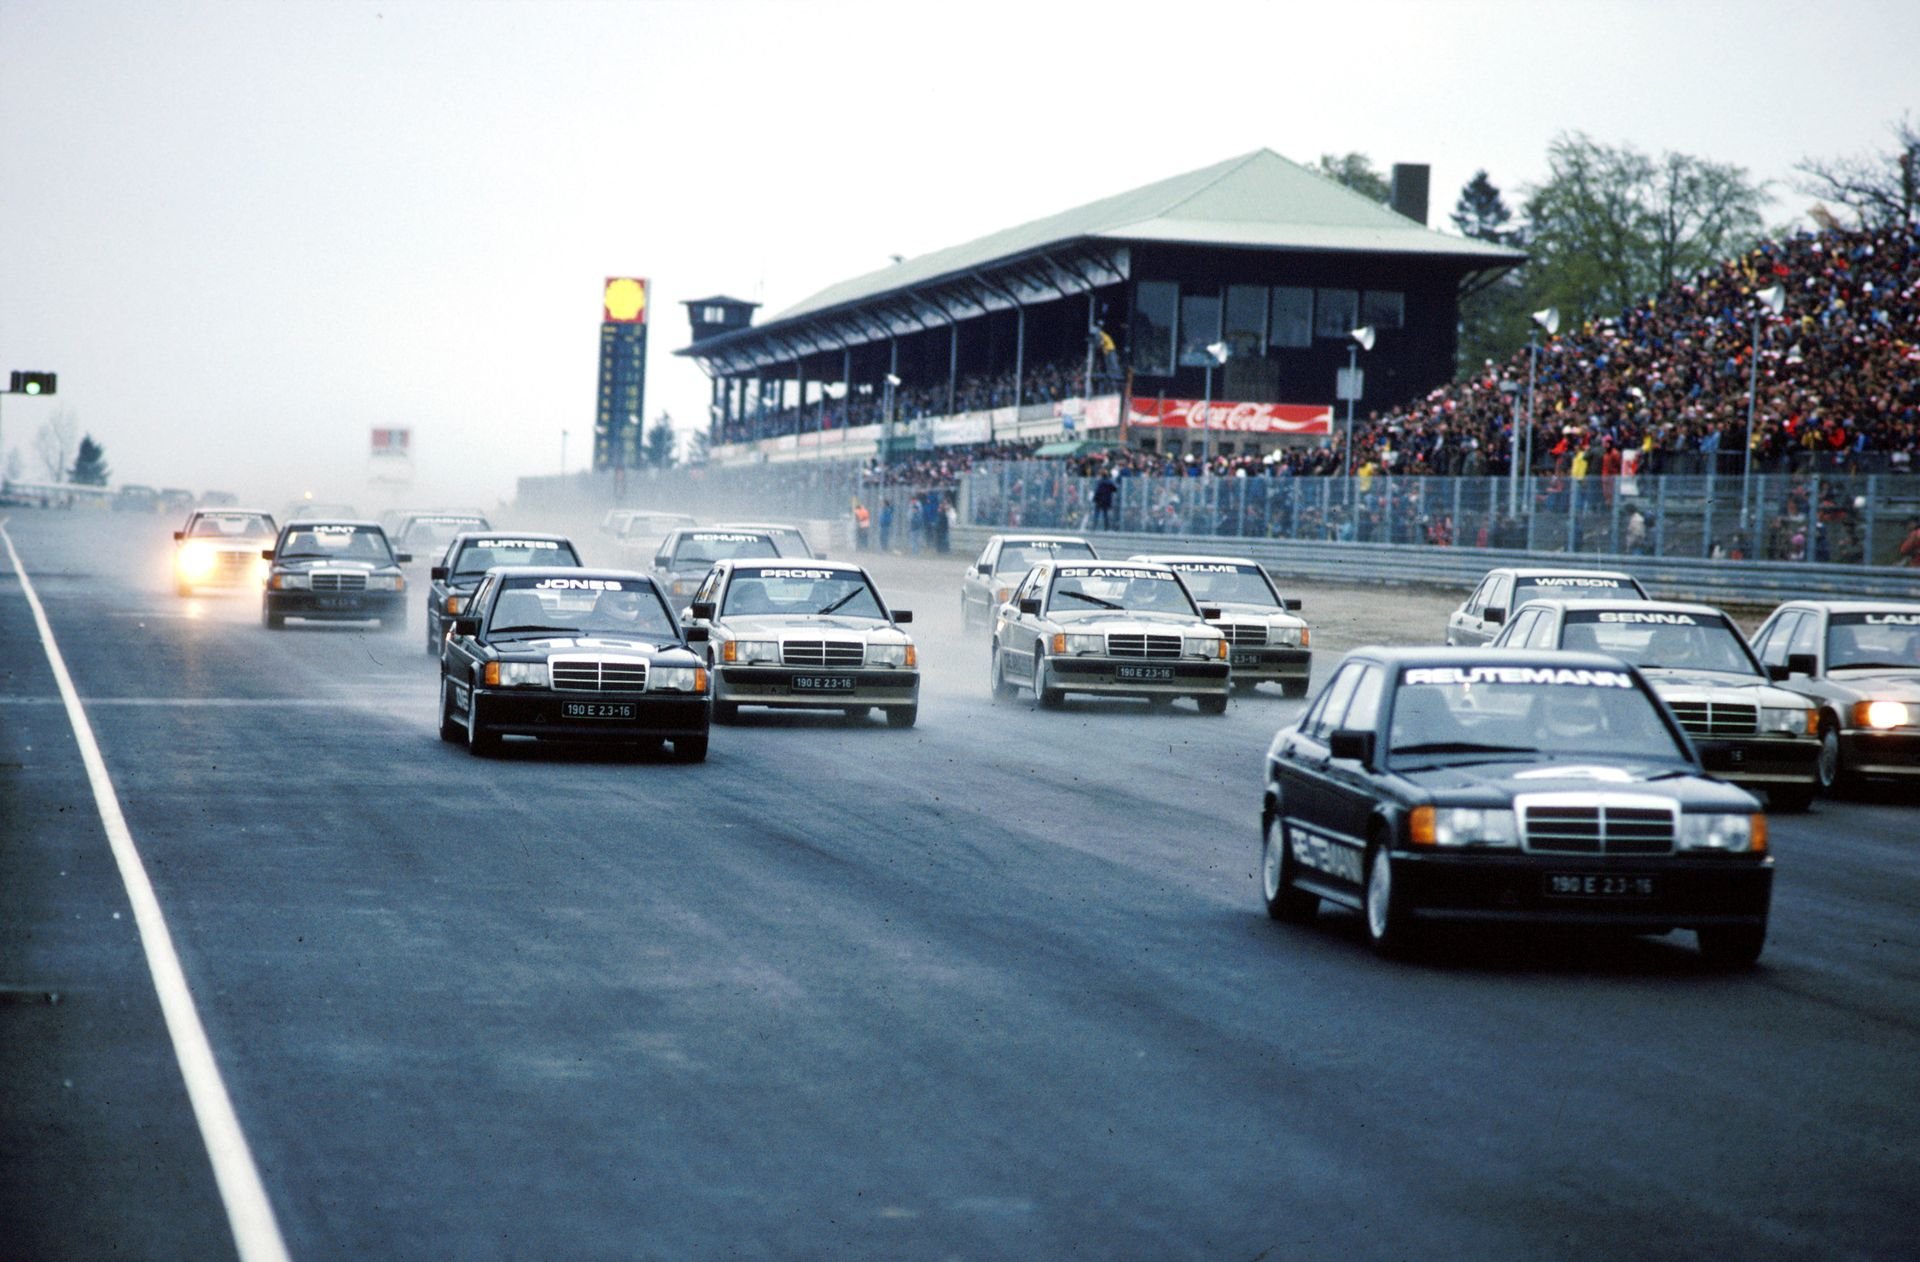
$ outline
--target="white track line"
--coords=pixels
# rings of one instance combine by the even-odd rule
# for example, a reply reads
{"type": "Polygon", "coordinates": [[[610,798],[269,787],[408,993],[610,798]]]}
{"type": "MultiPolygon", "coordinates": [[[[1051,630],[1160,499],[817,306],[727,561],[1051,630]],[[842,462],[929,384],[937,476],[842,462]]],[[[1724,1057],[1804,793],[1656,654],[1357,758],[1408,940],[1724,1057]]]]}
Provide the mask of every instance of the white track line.
{"type": "Polygon", "coordinates": [[[286,1262],[289,1255],[193,1001],[162,912],[130,832],[87,717],[40,602],[1,518],[0,536],[30,607],[70,720],[108,840],[126,889],[166,1024],[226,1210],[239,1255],[243,1262],[286,1262]]]}

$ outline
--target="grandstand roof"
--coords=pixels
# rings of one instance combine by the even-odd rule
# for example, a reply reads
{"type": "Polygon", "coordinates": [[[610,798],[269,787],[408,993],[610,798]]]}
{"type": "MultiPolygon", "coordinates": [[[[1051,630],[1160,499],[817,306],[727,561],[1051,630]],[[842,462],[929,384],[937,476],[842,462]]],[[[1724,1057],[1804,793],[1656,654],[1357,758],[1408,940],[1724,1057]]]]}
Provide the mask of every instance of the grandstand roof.
{"type": "Polygon", "coordinates": [[[1456,259],[1472,266],[1506,268],[1524,261],[1524,252],[1435,231],[1266,148],[852,278],[823,290],[773,317],[772,323],[798,318],[987,266],[993,263],[1086,238],[1312,251],[1393,253],[1456,259]]]}

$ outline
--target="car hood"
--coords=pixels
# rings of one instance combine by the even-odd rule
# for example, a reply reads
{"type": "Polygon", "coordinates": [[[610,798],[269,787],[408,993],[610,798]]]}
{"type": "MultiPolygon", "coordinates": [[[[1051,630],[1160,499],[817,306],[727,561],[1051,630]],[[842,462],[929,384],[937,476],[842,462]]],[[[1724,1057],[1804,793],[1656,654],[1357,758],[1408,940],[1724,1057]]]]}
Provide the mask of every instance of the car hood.
{"type": "Polygon", "coordinates": [[[371,561],[364,559],[298,558],[273,561],[275,565],[283,568],[297,570],[308,570],[320,568],[340,570],[355,570],[369,572],[376,570],[398,568],[394,562],[371,561]]]}
{"type": "Polygon", "coordinates": [[[671,652],[687,652],[681,644],[612,636],[582,636],[578,637],[556,637],[544,639],[508,640],[497,642],[493,646],[504,656],[524,654],[538,656],[579,652],[626,654],[650,658],[671,652]]]}
{"type": "Polygon", "coordinates": [[[1217,633],[1217,629],[1191,615],[1146,613],[1134,611],[1094,611],[1084,614],[1070,610],[1049,611],[1048,617],[1066,631],[1072,633],[1126,634],[1131,633],[1192,634],[1217,633]]]}
{"type": "Polygon", "coordinates": [[[1236,621],[1249,619],[1286,625],[1304,625],[1304,620],[1292,612],[1275,606],[1249,603],[1200,600],[1201,605],[1221,609],[1222,621],[1236,621]]]}
{"type": "Polygon", "coordinates": [[[1438,795],[1468,798],[1502,797],[1549,792],[1646,792],[1665,797],[1676,797],[1695,809],[1755,810],[1752,797],[1737,787],[1708,779],[1686,763],[1675,760],[1629,760],[1601,762],[1571,759],[1560,761],[1518,761],[1443,765],[1397,773],[1408,781],[1438,795]]]}
{"type": "Polygon", "coordinates": [[[834,614],[828,615],[795,616],[791,615],[726,617],[721,624],[738,635],[753,634],[776,635],[783,633],[796,634],[811,634],[826,630],[865,633],[887,628],[893,625],[882,619],[834,614]]]}
{"type": "Polygon", "coordinates": [[[1830,688],[1852,691],[1864,698],[1920,703],[1920,670],[1872,669],[1849,670],[1843,667],[1839,672],[1829,673],[1819,681],[1830,688]]]}
{"type": "Polygon", "coordinates": [[[1677,670],[1656,668],[1642,668],[1644,674],[1662,698],[1668,700],[1710,699],[1715,695],[1735,694],[1739,701],[1755,705],[1781,707],[1805,707],[1805,699],[1759,676],[1747,676],[1708,671],[1677,670]]]}

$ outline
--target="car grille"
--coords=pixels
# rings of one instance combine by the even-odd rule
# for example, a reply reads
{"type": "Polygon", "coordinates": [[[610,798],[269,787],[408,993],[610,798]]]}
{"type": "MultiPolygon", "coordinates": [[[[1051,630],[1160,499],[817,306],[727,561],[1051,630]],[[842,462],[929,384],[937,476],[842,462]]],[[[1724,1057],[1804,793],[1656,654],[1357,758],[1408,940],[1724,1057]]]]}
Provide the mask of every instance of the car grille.
{"type": "Polygon", "coordinates": [[[1229,643],[1236,646],[1265,646],[1268,642],[1268,629],[1262,624],[1221,623],[1217,624],[1229,643]]]}
{"type": "Polygon", "coordinates": [[[1179,658],[1182,654],[1182,637],[1165,635],[1109,634],[1108,639],[1108,655],[1119,657],[1154,658],[1179,658]]]}
{"type": "Polygon", "coordinates": [[[228,550],[218,551],[215,555],[215,564],[217,569],[224,573],[238,574],[249,573],[258,561],[259,553],[257,549],[251,552],[228,550]]]}
{"type": "Polygon", "coordinates": [[[781,643],[782,663],[791,666],[806,666],[857,667],[864,664],[865,645],[859,641],[812,641],[791,640],[781,643]]]}
{"type": "Polygon", "coordinates": [[[1733,704],[1696,701],[1673,701],[1668,704],[1681,724],[1691,735],[1710,737],[1752,735],[1758,731],[1758,708],[1750,704],[1733,704]]]}
{"type": "Polygon", "coordinates": [[[556,659],[549,662],[549,675],[551,687],[557,690],[582,691],[640,691],[645,689],[649,670],[645,662],[635,661],[584,659],[556,659]]]}
{"type": "Polygon", "coordinates": [[[1655,801],[1606,799],[1582,795],[1576,800],[1548,798],[1518,801],[1524,846],[1531,852],[1570,854],[1665,854],[1673,851],[1676,828],[1675,812],[1670,805],[1655,801]]]}
{"type": "Polygon", "coordinates": [[[367,576],[364,571],[337,573],[315,572],[311,575],[312,590],[318,592],[358,592],[367,590],[367,576]]]}

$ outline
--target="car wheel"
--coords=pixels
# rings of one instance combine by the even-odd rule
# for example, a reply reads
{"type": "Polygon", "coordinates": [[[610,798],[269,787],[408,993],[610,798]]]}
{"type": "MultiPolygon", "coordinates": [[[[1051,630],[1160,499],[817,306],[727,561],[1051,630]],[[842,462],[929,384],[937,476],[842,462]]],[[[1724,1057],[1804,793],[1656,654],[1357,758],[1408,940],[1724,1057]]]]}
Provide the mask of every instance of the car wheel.
{"type": "Polygon", "coordinates": [[[1229,697],[1225,694],[1205,694],[1195,698],[1202,713],[1217,715],[1223,715],[1227,712],[1229,697]]]}
{"type": "Polygon", "coordinates": [[[263,626],[270,630],[279,630],[285,627],[285,616],[272,613],[263,606],[262,617],[263,626]]]}
{"type": "Polygon", "coordinates": [[[962,631],[970,630],[974,622],[970,604],[963,594],[960,599],[960,618],[962,631]]]}
{"type": "Polygon", "coordinates": [[[1262,891],[1269,918],[1289,923],[1311,922],[1318,913],[1319,897],[1294,888],[1295,863],[1287,837],[1284,818],[1268,816],[1263,825],[1262,858],[1262,891]]]}
{"type": "Polygon", "coordinates": [[[706,761],[710,738],[705,734],[697,736],[681,736],[672,739],[673,755],[676,761],[684,763],[696,763],[706,761]]]}
{"type": "Polygon", "coordinates": [[[1299,698],[1308,695],[1309,681],[1305,679],[1282,681],[1282,695],[1289,698],[1299,698]]]}
{"type": "Polygon", "coordinates": [[[1818,777],[1822,790],[1829,793],[1839,792],[1850,787],[1853,778],[1843,765],[1838,726],[1829,718],[1823,718],[1820,725],[1820,748],[1817,761],[1818,777]]]}
{"type": "Polygon", "coordinates": [[[470,753],[477,756],[488,756],[498,753],[501,747],[501,738],[496,734],[487,731],[483,725],[480,698],[476,695],[470,696],[466,727],[467,745],[470,753]]]}
{"type": "Polygon", "coordinates": [[[1717,967],[1747,967],[1756,963],[1763,951],[1767,927],[1763,923],[1758,925],[1703,927],[1695,931],[1700,954],[1709,963],[1717,967]]]}
{"type": "Polygon", "coordinates": [[[442,637],[438,634],[439,628],[433,619],[429,618],[426,628],[425,637],[425,650],[430,655],[437,655],[440,649],[442,637]]]}
{"type": "Polygon", "coordinates": [[[885,710],[885,716],[889,726],[895,728],[910,728],[914,726],[917,720],[917,704],[909,706],[890,707],[885,710]]]}
{"type": "Polygon", "coordinates": [[[871,707],[863,706],[852,706],[842,708],[842,715],[846,720],[856,722],[865,720],[871,711],[871,707]]]}
{"type": "Polygon", "coordinates": [[[730,724],[737,721],[740,707],[738,703],[721,701],[714,701],[712,709],[711,722],[718,724],[730,724]]]}
{"type": "Polygon", "coordinates": [[[1041,645],[1036,644],[1033,684],[1036,701],[1041,708],[1058,708],[1063,704],[1065,695],[1062,690],[1049,685],[1050,673],[1041,645]]]}
{"type": "Polygon", "coordinates": [[[1364,908],[1367,934],[1370,944],[1377,953],[1389,957],[1404,957],[1413,945],[1413,931],[1404,900],[1396,889],[1391,851],[1385,840],[1380,837],[1372,847],[1368,869],[1364,908]]]}
{"type": "Polygon", "coordinates": [[[453,692],[450,681],[443,680],[439,733],[441,740],[451,743],[461,741],[463,734],[463,728],[454,711],[453,704],[453,692]]]}
{"type": "Polygon", "coordinates": [[[1803,813],[1809,810],[1814,794],[1814,788],[1768,788],[1767,793],[1767,805],[1771,811],[1783,814],[1794,814],[1803,813]]]}
{"type": "Polygon", "coordinates": [[[997,702],[1007,700],[1014,696],[1017,687],[1006,679],[1002,657],[998,643],[996,642],[990,647],[990,691],[992,699],[997,702]]]}

